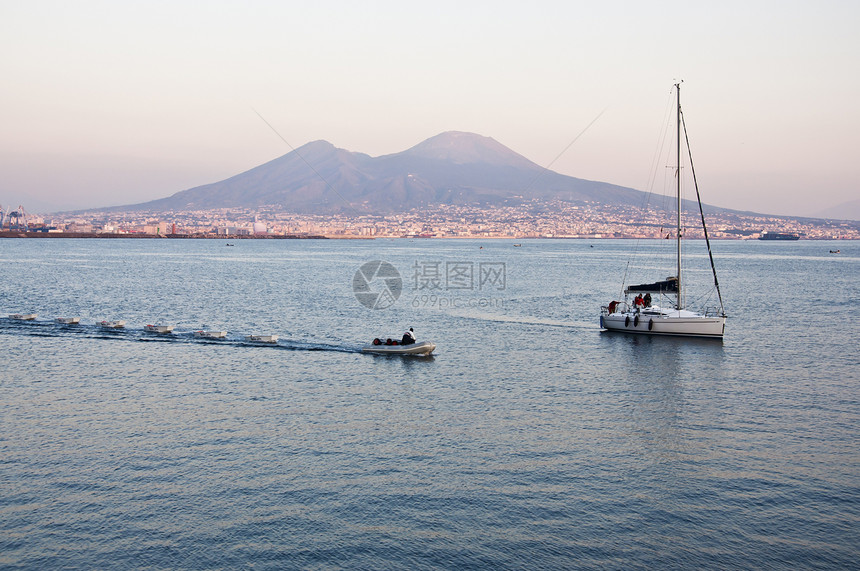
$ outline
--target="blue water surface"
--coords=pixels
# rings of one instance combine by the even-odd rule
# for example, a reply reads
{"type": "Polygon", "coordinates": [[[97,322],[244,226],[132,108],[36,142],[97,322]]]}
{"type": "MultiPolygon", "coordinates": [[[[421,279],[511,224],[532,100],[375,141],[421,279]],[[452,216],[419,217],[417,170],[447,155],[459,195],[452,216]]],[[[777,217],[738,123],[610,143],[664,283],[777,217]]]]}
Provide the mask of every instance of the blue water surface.
{"type": "MultiPolygon", "coordinates": [[[[622,281],[650,269],[666,245],[628,241],[507,240],[239,240],[130,240],[7,240],[1,242],[0,314],[38,312],[36,322],[0,321],[0,568],[301,569],[848,569],[860,560],[860,475],[857,341],[860,337],[860,248],[845,242],[718,242],[713,245],[728,322],[724,341],[624,335],[599,331],[599,307],[620,296],[622,281]],[[399,271],[402,287],[371,279],[370,290],[399,297],[382,309],[367,309],[354,295],[356,271],[367,261],[387,261],[399,271]],[[409,327],[438,346],[433,358],[379,357],[359,352],[373,337],[396,337],[409,327]],[[204,328],[229,331],[225,340],[200,340],[191,331],[204,328]],[[174,333],[164,337],[142,331],[147,323],[174,324],[174,333]],[[276,345],[249,344],[248,334],[277,334],[276,345]],[[95,325],[103,319],[125,319],[126,329],[112,332],[95,325]],[[78,326],[55,324],[58,316],[81,316],[78,326]],[[645,253],[630,263],[631,248],[645,253]]],[[[708,290],[707,255],[698,253],[690,270],[690,289],[708,290]]],[[[665,269],[644,279],[664,279],[672,266],[665,269]]]]}

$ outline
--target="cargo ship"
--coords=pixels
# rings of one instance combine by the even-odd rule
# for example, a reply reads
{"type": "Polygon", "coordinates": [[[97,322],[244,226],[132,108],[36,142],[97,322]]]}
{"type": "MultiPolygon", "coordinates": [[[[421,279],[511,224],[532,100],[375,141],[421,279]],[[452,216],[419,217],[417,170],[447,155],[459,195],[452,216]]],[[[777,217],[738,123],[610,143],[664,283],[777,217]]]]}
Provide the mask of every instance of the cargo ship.
{"type": "Polygon", "coordinates": [[[765,231],[760,234],[759,240],[800,240],[800,235],[793,233],[786,233],[765,231]]]}

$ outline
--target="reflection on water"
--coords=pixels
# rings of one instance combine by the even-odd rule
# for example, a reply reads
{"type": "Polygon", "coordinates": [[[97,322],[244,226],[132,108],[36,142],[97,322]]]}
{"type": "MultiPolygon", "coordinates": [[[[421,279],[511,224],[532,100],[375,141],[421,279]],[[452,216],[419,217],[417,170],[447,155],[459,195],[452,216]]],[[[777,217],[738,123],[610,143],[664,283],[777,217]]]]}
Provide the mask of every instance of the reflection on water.
{"type": "Polygon", "coordinates": [[[4,243],[4,268],[17,279],[0,280],[0,316],[30,309],[41,315],[35,324],[0,319],[4,361],[0,374],[0,565],[25,568],[146,566],[158,568],[309,567],[400,568],[710,568],[817,567],[850,568],[857,559],[858,490],[856,352],[860,313],[854,303],[834,311],[824,300],[858,298],[857,265],[847,256],[834,266],[808,252],[819,244],[718,243],[716,251],[730,316],[725,341],[601,333],[596,323],[599,306],[618,292],[606,273],[623,267],[628,243],[533,240],[519,249],[504,241],[246,241],[226,250],[216,241],[17,240],[4,243]],[[368,260],[388,260],[406,277],[416,260],[505,262],[508,289],[491,293],[496,303],[463,311],[397,304],[386,311],[370,311],[356,301],[350,287],[357,266],[368,260]],[[431,359],[362,355],[359,348],[381,331],[399,332],[409,326],[438,347],[431,359]],[[229,331],[225,340],[194,339],[192,332],[203,327],[229,331]],[[245,334],[278,334],[274,347],[245,343],[245,334]],[[172,336],[145,334],[144,323],[176,324],[172,336]],[[126,330],[105,331],[94,324],[104,318],[127,320],[126,330]],[[81,315],[79,327],[52,323],[58,315],[81,315]],[[809,316],[800,324],[785,317],[789,312],[809,316]]]}

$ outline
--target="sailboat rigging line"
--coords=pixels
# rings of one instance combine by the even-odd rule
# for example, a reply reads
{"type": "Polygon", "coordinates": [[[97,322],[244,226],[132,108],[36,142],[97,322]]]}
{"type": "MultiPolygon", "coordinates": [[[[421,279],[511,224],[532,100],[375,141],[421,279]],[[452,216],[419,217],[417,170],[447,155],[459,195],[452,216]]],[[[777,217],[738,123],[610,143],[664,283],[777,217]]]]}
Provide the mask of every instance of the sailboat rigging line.
{"type": "Polygon", "coordinates": [[[716,271],[704,215],[693,162],[685,120],[681,111],[681,120],[684,131],[685,139],[690,162],[690,167],[698,202],[704,235],[714,279],[714,283],[720,304],[721,314],[725,313],[716,271]]]}
{"type": "Polygon", "coordinates": [[[673,98],[674,94],[670,92],[661,122],[661,130],[658,136],[658,139],[646,186],[648,190],[647,195],[647,202],[643,206],[650,204],[650,196],[653,194],[657,176],[658,166],[662,161],[663,153],[667,139],[670,125],[670,114],[672,110],[673,98]]]}
{"type": "MultiPolygon", "coordinates": [[[[674,97],[674,91],[669,91],[660,125],[654,153],[648,175],[639,210],[643,212],[647,211],[652,203],[658,170],[658,166],[662,161],[671,121],[671,111],[673,111],[674,97]]],[[[641,241],[637,236],[633,250],[627,262],[621,283],[622,296],[626,287],[631,259],[638,257],[641,241]]],[[[667,197],[663,192],[663,203],[658,206],[663,210],[669,210],[666,203],[667,197]]],[[[663,229],[661,225],[660,234],[663,237],[663,229]]]]}
{"type": "Polygon", "coordinates": [[[545,173],[550,171],[550,167],[584,134],[608,109],[608,107],[602,110],[567,146],[535,176],[523,190],[525,192],[531,189],[534,185],[545,173]]]}
{"type": "Polygon", "coordinates": [[[252,107],[252,109],[255,113],[291,150],[294,153],[307,165],[326,186],[330,190],[342,200],[355,214],[360,215],[360,213],[347,201],[345,197],[338,192],[313,165],[309,162],[276,130],[257,110],[252,107]]]}

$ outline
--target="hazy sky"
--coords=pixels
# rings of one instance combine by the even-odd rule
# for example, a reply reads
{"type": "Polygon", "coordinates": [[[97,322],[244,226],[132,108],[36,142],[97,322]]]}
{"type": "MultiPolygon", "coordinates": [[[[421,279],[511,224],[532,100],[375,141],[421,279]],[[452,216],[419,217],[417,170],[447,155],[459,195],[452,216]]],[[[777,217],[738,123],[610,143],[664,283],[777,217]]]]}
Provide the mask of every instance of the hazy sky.
{"type": "Polygon", "coordinates": [[[599,113],[606,111],[551,168],[566,174],[645,190],[661,125],[674,79],[684,79],[683,103],[704,201],[725,207],[791,215],[813,214],[858,197],[860,174],[860,1],[840,1],[560,1],[330,1],[80,1],[0,0],[0,204],[36,212],[143,202],[231,176],[291,151],[254,112],[259,112],[294,147],[322,138],[339,147],[376,156],[401,151],[441,132],[455,129],[489,136],[540,165],[548,165],[599,113]]]}

